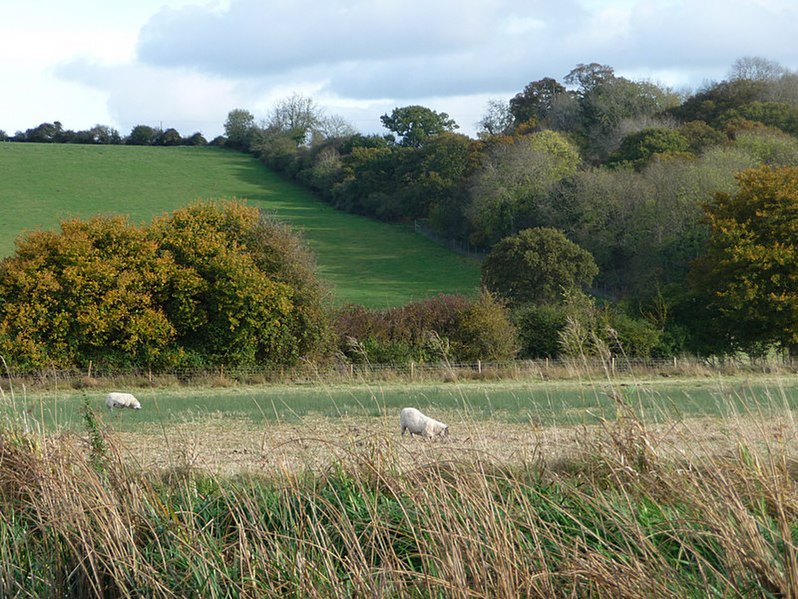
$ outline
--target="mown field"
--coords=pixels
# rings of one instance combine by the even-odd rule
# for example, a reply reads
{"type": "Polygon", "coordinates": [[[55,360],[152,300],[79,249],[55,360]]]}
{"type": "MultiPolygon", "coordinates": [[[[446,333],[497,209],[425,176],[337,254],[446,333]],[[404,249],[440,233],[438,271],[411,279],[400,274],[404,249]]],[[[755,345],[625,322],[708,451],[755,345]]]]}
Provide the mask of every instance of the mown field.
{"type": "Polygon", "coordinates": [[[329,283],[337,303],[358,303],[373,307],[395,306],[440,293],[474,294],[479,284],[479,265],[474,261],[457,255],[400,226],[390,225],[336,211],[307,191],[279,177],[250,156],[216,148],[173,147],[93,146],[84,145],[0,143],[0,170],[2,174],[0,234],[0,256],[13,254],[14,240],[22,231],[56,228],[60,219],[105,214],[123,214],[140,223],[199,199],[244,198],[253,205],[262,207],[301,230],[317,256],[320,275],[329,283]]]}

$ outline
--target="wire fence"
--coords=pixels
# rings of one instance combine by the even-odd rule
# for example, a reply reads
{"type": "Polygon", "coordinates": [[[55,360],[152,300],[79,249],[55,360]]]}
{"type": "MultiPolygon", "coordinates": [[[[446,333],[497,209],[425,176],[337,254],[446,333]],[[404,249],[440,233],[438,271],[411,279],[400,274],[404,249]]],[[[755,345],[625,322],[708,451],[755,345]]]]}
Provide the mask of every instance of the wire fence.
{"type": "Polygon", "coordinates": [[[414,220],[414,229],[416,233],[421,235],[441,246],[451,250],[456,253],[478,259],[483,261],[487,255],[485,251],[468,243],[452,238],[441,235],[436,232],[419,220],[414,220]]]}
{"type": "Polygon", "coordinates": [[[141,385],[197,384],[206,385],[247,384],[274,384],[352,383],[370,381],[415,381],[446,382],[475,379],[541,380],[604,376],[710,376],[715,374],[764,373],[798,373],[798,362],[788,359],[715,358],[711,359],[681,358],[655,359],[599,358],[582,357],[571,359],[520,360],[508,362],[434,363],[374,364],[333,363],[319,364],[307,362],[292,366],[263,366],[160,369],[135,368],[129,369],[92,366],[85,369],[62,369],[52,368],[35,371],[16,371],[9,369],[0,375],[2,386],[21,385],[43,386],[63,384],[78,388],[117,381],[141,385]]]}

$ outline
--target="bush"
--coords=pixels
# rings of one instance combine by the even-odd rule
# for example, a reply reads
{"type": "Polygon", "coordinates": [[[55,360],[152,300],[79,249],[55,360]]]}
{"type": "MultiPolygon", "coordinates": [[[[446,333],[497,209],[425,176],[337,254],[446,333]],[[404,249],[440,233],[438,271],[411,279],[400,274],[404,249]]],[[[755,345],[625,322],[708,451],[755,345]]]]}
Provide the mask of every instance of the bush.
{"type": "Polygon", "coordinates": [[[598,306],[594,299],[580,292],[568,293],[563,306],[566,323],[559,336],[562,355],[570,357],[623,355],[631,357],[644,358],[650,357],[662,349],[662,331],[651,322],[642,318],[633,318],[617,306],[598,306]]]}
{"type": "Polygon", "coordinates": [[[559,305],[533,305],[529,304],[521,307],[515,311],[513,317],[518,333],[521,357],[534,359],[543,358],[556,358],[560,353],[560,335],[566,324],[566,316],[564,308],[559,305]]]}
{"type": "Polygon", "coordinates": [[[372,310],[354,304],[339,310],[334,318],[339,351],[353,362],[392,363],[424,362],[448,359],[459,361],[511,359],[515,354],[517,343],[515,331],[503,306],[487,293],[475,300],[458,295],[442,295],[396,308],[384,310],[372,310]]]}
{"type": "Polygon", "coordinates": [[[190,358],[191,363],[240,365],[253,363],[292,364],[302,357],[322,353],[329,336],[311,258],[296,237],[287,228],[261,216],[258,210],[236,202],[198,203],[155,220],[150,227],[139,228],[118,217],[98,217],[86,222],[75,220],[62,222],[61,232],[34,232],[19,241],[16,254],[0,263],[0,351],[20,368],[65,367],[85,367],[90,361],[98,365],[163,367],[180,365],[190,358]]]}
{"type": "Polygon", "coordinates": [[[487,291],[483,291],[477,300],[471,304],[461,316],[455,333],[452,337],[452,351],[459,361],[474,361],[478,360],[497,361],[513,360],[518,350],[518,339],[516,330],[503,304],[487,291]]]}

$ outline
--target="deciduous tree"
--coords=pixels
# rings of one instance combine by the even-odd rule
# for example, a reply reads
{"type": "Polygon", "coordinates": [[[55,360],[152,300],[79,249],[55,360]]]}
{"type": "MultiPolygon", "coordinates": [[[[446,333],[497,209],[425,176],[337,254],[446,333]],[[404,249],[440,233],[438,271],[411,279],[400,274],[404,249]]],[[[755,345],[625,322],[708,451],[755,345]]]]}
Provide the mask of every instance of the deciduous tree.
{"type": "Polygon", "coordinates": [[[532,120],[537,123],[543,122],[552,111],[559,96],[566,94],[566,88],[554,79],[547,77],[540,80],[531,82],[525,87],[523,91],[515,95],[509,102],[509,108],[514,120],[515,127],[517,127],[532,120]]]}
{"type": "Polygon", "coordinates": [[[452,132],[460,126],[444,112],[437,112],[426,107],[415,105],[395,108],[390,114],[385,114],[380,117],[385,128],[399,136],[399,144],[404,146],[419,147],[430,137],[445,132],[452,132]]]}
{"type": "Polygon", "coordinates": [[[695,263],[691,278],[693,287],[707,301],[710,311],[717,315],[720,328],[725,330],[734,348],[760,353],[772,345],[788,349],[794,355],[798,349],[798,167],[773,168],[759,167],[738,174],[739,190],[736,194],[718,193],[705,209],[710,228],[709,244],[706,254],[695,263]]]}
{"type": "Polygon", "coordinates": [[[234,109],[229,112],[224,125],[227,146],[238,150],[247,151],[250,149],[256,129],[255,120],[254,115],[247,110],[241,109],[234,109]]]}
{"type": "Polygon", "coordinates": [[[599,271],[591,254],[572,242],[561,231],[551,228],[531,228],[505,238],[495,245],[482,266],[482,282],[485,287],[514,303],[543,302],[555,303],[561,299],[565,291],[590,285],[599,271]]]}

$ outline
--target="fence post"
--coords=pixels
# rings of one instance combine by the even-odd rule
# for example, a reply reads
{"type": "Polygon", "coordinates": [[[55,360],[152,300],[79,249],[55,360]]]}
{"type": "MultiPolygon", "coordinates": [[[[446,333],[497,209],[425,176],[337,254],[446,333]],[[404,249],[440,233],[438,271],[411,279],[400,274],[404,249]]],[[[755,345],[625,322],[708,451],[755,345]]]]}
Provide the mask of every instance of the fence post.
{"type": "Polygon", "coordinates": [[[411,360],[410,367],[411,380],[415,380],[415,362],[411,360]]]}
{"type": "Polygon", "coordinates": [[[481,374],[482,372],[482,365],[481,360],[478,360],[477,364],[478,368],[478,373],[481,374]]]}

